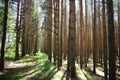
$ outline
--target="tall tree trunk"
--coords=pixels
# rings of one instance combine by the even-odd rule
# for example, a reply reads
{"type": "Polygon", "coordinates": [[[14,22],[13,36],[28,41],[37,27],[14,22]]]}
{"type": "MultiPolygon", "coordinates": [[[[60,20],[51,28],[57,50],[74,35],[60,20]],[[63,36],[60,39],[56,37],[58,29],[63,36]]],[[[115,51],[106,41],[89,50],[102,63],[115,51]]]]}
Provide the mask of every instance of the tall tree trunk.
{"type": "Polygon", "coordinates": [[[68,38],[67,33],[67,27],[66,23],[67,25],[66,20],[66,0],[62,1],[64,2],[64,6],[63,15],[63,25],[64,23],[63,28],[63,35],[64,33],[63,37],[64,36],[63,44],[64,48],[63,46],[64,51],[63,49],[64,53],[63,51],[64,55],[64,59],[66,60],[67,54],[67,36],[68,38]]]}
{"type": "Polygon", "coordinates": [[[47,41],[48,39],[47,44],[47,52],[49,60],[51,61],[52,57],[52,0],[48,0],[48,7],[47,11],[48,9],[47,16],[47,25],[48,33],[47,36],[48,38],[47,41]]]}
{"type": "Polygon", "coordinates": [[[29,43],[29,2],[30,4],[29,0],[25,0],[25,5],[24,3],[25,7],[24,10],[25,8],[25,19],[24,17],[25,21],[25,34],[24,32],[25,36],[24,34],[25,42],[24,46],[25,48],[25,54],[29,54],[28,51],[29,53],[28,49],[29,43]]]}
{"type": "Polygon", "coordinates": [[[56,1],[55,0],[53,1],[54,7],[54,27],[53,40],[53,55],[54,61],[54,65],[56,65],[56,58],[57,60],[56,54],[57,56],[56,51],[56,11],[57,13],[56,8],[56,1]]]}
{"type": "Polygon", "coordinates": [[[62,60],[63,48],[63,8],[64,4],[63,6],[63,0],[61,0],[61,21],[60,34],[60,54],[59,58],[60,62],[60,66],[62,66],[62,60]]]}
{"type": "Polygon", "coordinates": [[[20,26],[22,29],[22,33],[21,31],[22,37],[21,35],[22,40],[21,43],[22,41],[21,45],[22,49],[21,48],[22,53],[21,57],[25,56],[24,55],[24,50],[25,52],[24,47],[24,16],[23,18],[24,14],[24,11],[23,13],[24,9],[24,4],[23,0],[21,0],[21,6],[20,19],[20,26]]]}
{"type": "Polygon", "coordinates": [[[89,50],[88,51],[89,46],[89,42],[88,41],[89,37],[89,33],[88,20],[88,13],[87,9],[88,11],[87,4],[87,0],[85,0],[85,26],[86,26],[85,30],[86,36],[85,34],[86,38],[85,45],[86,43],[85,48],[86,48],[85,51],[86,49],[85,54],[85,66],[87,67],[88,58],[89,50]]]}
{"type": "Polygon", "coordinates": [[[119,42],[118,41],[119,45],[119,70],[120,68],[120,1],[118,4],[118,40],[119,42]]]}
{"type": "Polygon", "coordinates": [[[104,58],[104,68],[105,80],[108,80],[107,75],[108,75],[107,64],[107,49],[108,51],[107,46],[107,31],[106,22],[105,9],[105,0],[102,0],[102,7],[103,5],[102,10],[102,19],[103,23],[102,21],[103,25],[102,24],[103,28],[103,44],[104,58]]]}
{"type": "Polygon", "coordinates": [[[70,79],[71,77],[71,80],[76,78],[75,67],[75,51],[76,53],[75,48],[75,43],[76,29],[76,24],[75,11],[75,0],[69,0],[70,2],[70,10],[69,15],[70,13],[69,24],[69,32],[68,45],[68,52],[69,56],[68,61],[69,59],[68,63],[69,61],[69,71],[71,72],[68,72],[69,76],[70,79]]]}
{"type": "Polygon", "coordinates": [[[55,12],[56,10],[56,17],[55,15],[56,21],[55,25],[56,23],[56,47],[55,45],[56,49],[56,53],[57,57],[56,60],[57,58],[57,63],[58,65],[57,66],[59,70],[60,66],[60,62],[59,57],[60,53],[59,46],[60,39],[59,38],[59,28],[60,30],[59,25],[59,11],[60,7],[59,9],[60,0],[55,0],[56,8],[55,12]]]}
{"type": "Polygon", "coordinates": [[[116,75],[115,70],[116,72],[115,58],[115,43],[114,39],[115,41],[114,28],[114,23],[113,10],[113,0],[107,0],[107,6],[108,20],[108,41],[109,47],[108,45],[109,49],[109,80],[116,80],[115,75],[116,75]]]}
{"type": "Polygon", "coordinates": [[[94,40],[93,45],[93,72],[96,73],[96,59],[97,49],[96,45],[97,47],[97,43],[96,40],[97,42],[96,35],[96,29],[97,31],[96,26],[97,28],[96,23],[96,0],[94,0],[94,19],[93,32],[93,42],[94,40]]]}
{"type": "MultiPolygon", "coordinates": [[[[35,28],[35,35],[34,33],[35,37],[35,38],[34,42],[35,40],[34,51],[33,53],[35,56],[38,50],[38,36],[39,38],[38,34],[39,32],[38,25],[39,27],[38,22],[39,21],[36,15],[35,28]]],[[[30,47],[32,45],[30,41],[30,47]]],[[[31,36],[30,39],[31,41],[31,36]]],[[[35,14],[37,15],[39,14],[35,14]]],[[[31,31],[31,33],[32,33],[32,32],[31,31]]]]}
{"type": "Polygon", "coordinates": [[[43,35],[44,37],[43,41],[44,49],[44,53],[47,53],[46,49],[47,47],[47,36],[46,23],[46,18],[47,18],[45,14],[44,26],[44,31],[43,35]]]}
{"type": "Polygon", "coordinates": [[[20,0],[18,0],[17,3],[17,12],[16,25],[16,49],[15,56],[15,60],[19,60],[19,46],[20,36],[20,32],[19,19],[19,10],[20,0]]]}
{"type": "Polygon", "coordinates": [[[0,65],[0,71],[3,71],[4,69],[4,53],[5,49],[6,37],[7,24],[7,20],[8,16],[7,18],[8,10],[8,0],[5,0],[5,7],[4,11],[3,24],[3,32],[2,39],[1,48],[1,52],[0,65]]]}
{"type": "Polygon", "coordinates": [[[83,36],[82,37],[83,33],[83,11],[82,2],[84,1],[80,0],[80,5],[79,3],[80,7],[80,66],[82,70],[83,60],[83,38],[82,40],[83,36]]]}
{"type": "MultiPolygon", "coordinates": [[[[102,61],[103,49],[103,31],[101,17],[101,9],[99,8],[101,8],[100,4],[101,6],[100,0],[99,0],[98,7],[98,27],[99,31],[98,29],[99,34],[98,37],[99,35],[98,39],[99,49],[99,61],[102,67],[102,61]]],[[[105,20],[106,20],[106,19],[105,18],[105,20]]]]}

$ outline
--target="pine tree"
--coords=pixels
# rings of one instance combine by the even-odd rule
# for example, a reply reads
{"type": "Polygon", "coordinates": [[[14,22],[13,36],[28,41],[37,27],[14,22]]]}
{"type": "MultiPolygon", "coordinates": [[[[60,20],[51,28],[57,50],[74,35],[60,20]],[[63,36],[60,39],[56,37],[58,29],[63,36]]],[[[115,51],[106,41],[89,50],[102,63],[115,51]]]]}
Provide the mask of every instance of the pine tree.
{"type": "Polygon", "coordinates": [[[113,0],[107,0],[107,6],[108,20],[108,40],[109,54],[109,80],[116,80],[115,75],[116,75],[115,70],[116,72],[115,58],[115,43],[114,39],[115,41],[114,28],[114,23],[113,10],[113,0]]]}
{"type": "Polygon", "coordinates": [[[94,18],[93,31],[93,42],[94,40],[93,45],[93,72],[96,73],[96,58],[97,52],[97,48],[96,45],[97,47],[97,43],[96,34],[97,34],[96,31],[97,30],[96,27],[97,27],[96,24],[96,0],[94,0],[94,18]]]}
{"type": "Polygon", "coordinates": [[[119,42],[118,41],[119,45],[119,69],[120,67],[120,1],[118,4],[118,40],[119,42]]]}
{"type": "Polygon", "coordinates": [[[19,19],[19,10],[20,0],[18,0],[17,3],[17,12],[16,25],[16,49],[15,56],[15,60],[19,60],[19,46],[20,36],[20,32],[19,19]]]}
{"type": "Polygon", "coordinates": [[[82,70],[83,62],[83,41],[82,43],[83,39],[83,22],[84,24],[83,19],[83,8],[82,4],[83,0],[80,0],[80,5],[79,3],[80,7],[79,5],[80,9],[80,66],[82,70]]]}
{"type": "Polygon", "coordinates": [[[103,8],[102,6],[102,12],[103,16],[102,14],[102,19],[103,23],[102,21],[103,25],[102,24],[103,28],[103,44],[104,58],[104,68],[105,80],[109,79],[107,77],[108,73],[107,66],[107,49],[108,51],[107,46],[107,31],[106,22],[105,9],[105,0],[101,1],[103,2],[102,4],[103,8]]]}
{"type": "Polygon", "coordinates": [[[3,71],[4,69],[4,56],[5,50],[6,36],[7,24],[7,20],[8,16],[7,18],[8,10],[8,0],[5,0],[5,6],[4,13],[3,22],[3,26],[2,30],[3,32],[2,39],[1,48],[1,52],[0,65],[0,71],[3,71]]]}
{"type": "Polygon", "coordinates": [[[48,2],[48,6],[47,11],[48,9],[47,14],[47,32],[48,30],[47,39],[48,37],[47,41],[48,39],[47,44],[47,52],[49,60],[51,61],[52,57],[52,0],[49,0],[48,2]]]}
{"type": "Polygon", "coordinates": [[[66,65],[70,67],[67,67],[68,69],[67,68],[69,77],[70,78],[72,79],[70,80],[75,79],[76,79],[75,66],[75,51],[76,53],[75,48],[75,43],[76,29],[76,23],[75,10],[75,0],[69,0],[70,2],[70,10],[69,15],[70,13],[69,22],[69,29],[68,42],[68,54],[69,58],[68,59],[68,64],[70,65],[66,65]]]}

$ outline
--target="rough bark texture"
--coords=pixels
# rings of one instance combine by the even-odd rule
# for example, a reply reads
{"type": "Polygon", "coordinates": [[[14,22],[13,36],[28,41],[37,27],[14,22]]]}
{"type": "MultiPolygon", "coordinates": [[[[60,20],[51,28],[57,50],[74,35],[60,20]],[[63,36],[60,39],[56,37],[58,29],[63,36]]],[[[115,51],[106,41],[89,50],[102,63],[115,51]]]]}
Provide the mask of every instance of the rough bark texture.
{"type": "Polygon", "coordinates": [[[59,58],[60,62],[59,66],[61,67],[62,65],[62,61],[63,49],[63,0],[61,0],[61,23],[60,27],[61,25],[60,30],[60,53],[59,58]]]}
{"type": "Polygon", "coordinates": [[[60,67],[60,61],[59,57],[60,53],[59,47],[60,45],[59,44],[60,40],[59,35],[59,28],[60,30],[59,26],[60,28],[59,23],[59,8],[60,10],[59,5],[60,1],[59,0],[55,0],[55,22],[56,20],[55,27],[56,25],[55,30],[55,39],[56,37],[55,41],[56,39],[55,44],[55,48],[56,52],[55,50],[56,54],[55,52],[56,56],[57,64],[58,70],[60,67]]]}
{"type": "Polygon", "coordinates": [[[104,68],[105,80],[108,80],[107,75],[108,75],[107,62],[107,49],[108,51],[107,46],[107,31],[106,22],[105,9],[105,2],[104,4],[105,0],[101,1],[103,2],[102,5],[102,19],[103,23],[102,21],[103,25],[102,24],[103,28],[103,44],[104,58],[104,68]]]}
{"type": "Polygon", "coordinates": [[[8,0],[5,0],[5,7],[4,11],[3,24],[3,31],[2,40],[1,47],[1,51],[0,64],[0,71],[3,71],[4,69],[4,54],[5,48],[6,36],[7,24],[7,20],[8,16],[7,18],[8,10],[8,0]]]}
{"type": "Polygon", "coordinates": [[[75,69],[75,51],[76,53],[75,48],[75,43],[76,29],[76,25],[75,12],[75,0],[69,0],[70,2],[70,10],[69,15],[70,13],[69,24],[69,29],[68,42],[68,55],[69,53],[68,57],[69,55],[68,61],[69,59],[68,63],[69,61],[69,73],[68,71],[69,79],[71,80],[72,80],[76,78],[75,69]],[[70,79],[70,78],[71,78],[72,79],[70,79]]]}
{"type": "Polygon", "coordinates": [[[48,0],[48,7],[47,11],[48,9],[47,16],[47,25],[48,33],[47,36],[48,38],[47,41],[48,39],[47,44],[47,52],[49,60],[51,61],[52,57],[52,0],[48,0]]]}
{"type": "Polygon", "coordinates": [[[83,13],[82,0],[80,0],[80,66],[82,70],[83,60],[83,42],[81,41],[83,41],[82,37],[83,39],[83,13]]]}
{"type": "Polygon", "coordinates": [[[54,0],[53,5],[54,3],[54,28],[53,39],[53,43],[54,41],[53,46],[53,55],[54,61],[54,65],[56,65],[56,11],[57,13],[56,8],[56,1],[54,0]]]}
{"type": "Polygon", "coordinates": [[[115,70],[116,72],[115,58],[115,43],[114,39],[115,41],[114,28],[114,24],[113,11],[113,0],[107,0],[107,6],[108,20],[108,41],[109,47],[108,45],[109,49],[109,80],[116,80],[115,75],[116,75],[115,70]]]}
{"type": "Polygon", "coordinates": [[[119,69],[120,67],[120,1],[118,4],[118,40],[119,42],[118,41],[119,45],[119,69]]]}
{"type": "Polygon", "coordinates": [[[68,43],[67,38],[68,40],[67,36],[68,38],[67,33],[67,27],[66,23],[67,25],[66,20],[66,0],[63,0],[64,5],[63,16],[63,47],[64,59],[66,59],[67,55],[67,41],[68,43]]]}
{"type": "Polygon", "coordinates": [[[96,73],[96,58],[97,50],[97,46],[96,48],[97,44],[96,33],[97,28],[96,30],[96,0],[94,0],[94,18],[93,31],[93,42],[94,40],[93,47],[93,72],[96,73]]]}
{"type": "Polygon", "coordinates": [[[20,0],[18,0],[17,5],[17,12],[16,25],[16,49],[15,56],[15,60],[19,60],[19,46],[20,36],[20,32],[19,19],[19,10],[20,0]]]}

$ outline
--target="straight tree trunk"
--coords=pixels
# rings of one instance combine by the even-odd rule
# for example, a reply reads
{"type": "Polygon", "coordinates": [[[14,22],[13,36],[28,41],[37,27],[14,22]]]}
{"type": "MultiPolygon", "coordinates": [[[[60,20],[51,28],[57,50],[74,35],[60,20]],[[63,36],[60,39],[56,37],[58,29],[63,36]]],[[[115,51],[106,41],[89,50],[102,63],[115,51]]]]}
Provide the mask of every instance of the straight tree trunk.
{"type": "MultiPolygon", "coordinates": [[[[33,55],[34,54],[35,56],[38,50],[38,39],[39,35],[38,37],[39,32],[38,25],[39,27],[38,22],[39,21],[36,15],[35,27],[35,35],[34,33],[35,37],[35,38],[34,42],[35,40],[34,44],[35,42],[34,49],[33,55]]],[[[31,36],[29,40],[31,41],[32,38],[31,36]]],[[[32,44],[30,41],[30,47],[32,44]]],[[[37,15],[39,14],[35,14],[37,15]]],[[[32,53],[31,51],[30,53],[32,53]]],[[[32,32],[31,31],[31,33],[32,33],[32,32]]],[[[30,48],[30,50],[31,50],[31,49],[30,48]]]]}
{"type": "Polygon", "coordinates": [[[120,68],[120,1],[118,4],[118,37],[119,49],[119,70],[120,68]]]}
{"type": "Polygon", "coordinates": [[[19,46],[20,36],[20,32],[19,19],[19,10],[20,0],[18,0],[17,3],[17,12],[16,25],[16,49],[15,56],[15,60],[19,60],[19,46]]]}
{"type": "Polygon", "coordinates": [[[98,50],[99,50],[98,53],[99,53],[98,56],[99,62],[101,65],[102,67],[102,61],[103,47],[103,32],[101,22],[101,9],[99,8],[101,8],[100,4],[101,6],[100,0],[99,0],[98,7],[98,23],[97,21],[98,25],[98,45],[99,43],[98,50]]]}
{"type": "Polygon", "coordinates": [[[113,12],[114,14],[113,9],[113,0],[107,0],[107,6],[108,20],[108,41],[109,47],[108,45],[109,49],[109,80],[116,80],[115,75],[116,75],[115,71],[116,71],[115,56],[115,43],[114,39],[115,41],[114,28],[114,21],[113,12]]]}
{"type": "Polygon", "coordinates": [[[24,3],[25,7],[24,10],[25,8],[25,19],[24,17],[25,21],[25,34],[24,32],[25,36],[24,34],[25,42],[24,41],[25,45],[24,43],[25,50],[25,54],[30,54],[28,52],[29,40],[29,0],[25,0],[25,5],[24,3]]]}
{"type": "Polygon", "coordinates": [[[93,45],[93,72],[96,73],[96,58],[97,50],[97,46],[96,48],[97,45],[96,40],[97,42],[96,35],[96,26],[97,28],[96,23],[96,0],[94,0],[94,18],[93,31],[93,42],[94,40],[93,45]]]}
{"type": "Polygon", "coordinates": [[[21,31],[22,37],[21,35],[22,41],[21,45],[22,49],[21,48],[22,53],[21,57],[23,57],[25,53],[24,50],[25,52],[24,47],[24,16],[23,18],[24,14],[24,11],[23,13],[24,9],[24,4],[23,0],[21,0],[21,7],[20,20],[20,25],[22,28],[22,33],[21,31]]]}
{"type": "Polygon", "coordinates": [[[87,9],[88,11],[87,4],[87,0],[85,0],[85,26],[86,26],[85,30],[86,36],[85,34],[86,38],[85,45],[86,43],[85,48],[86,48],[85,51],[86,49],[85,54],[85,66],[87,67],[88,58],[89,50],[88,51],[89,43],[88,41],[89,37],[89,33],[88,20],[88,13],[87,9]]]}
{"type": "Polygon", "coordinates": [[[52,55],[52,0],[48,0],[48,7],[47,11],[48,9],[47,18],[47,25],[48,33],[47,36],[48,38],[47,41],[48,39],[47,44],[47,49],[48,57],[51,63],[52,55]]]}
{"type": "Polygon", "coordinates": [[[59,11],[60,7],[59,9],[60,0],[55,0],[56,7],[55,5],[56,9],[55,12],[56,10],[55,14],[56,13],[55,19],[56,17],[56,24],[55,22],[56,26],[56,45],[55,43],[56,47],[55,45],[56,49],[56,53],[57,65],[58,69],[60,69],[60,62],[59,57],[60,53],[59,46],[60,39],[59,38],[59,28],[60,30],[59,25],[59,11]]]}
{"type": "Polygon", "coordinates": [[[83,0],[80,0],[80,66],[82,70],[83,62],[83,39],[81,38],[83,38],[82,34],[83,36],[83,9],[82,4],[83,0]]]}
{"type": "Polygon", "coordinates": [[[69,56],[68,61],[69,59],[68,63],[69,61],[69,72],[68,73],[70,79],[71,77],[71,80],[75,79],[76,80],[75,66],[75,51],[76,53],[75,48],[75,43],[76,29],[76,24],[75,11],[75,0],[69,0],[70,2],[70,10],[69,15],[70,13],[69,24],[69,31],[68,44],[68,52],[69,56]]]}
{"type": "Polygon", "coordinates": [[[1,48],[1,52],[0,65],[0,71],[3,71],[4,69],[4,55],[5,51],[4,53],[5,49],[6,37],[7,24],[7,20],[8,16],[7,18],[8,10],[8,0],[5,0],[5,7],[4,11],[3,24],[3,32],[2,39],[1,48]]]}
{"type": "Polygon", "coordinates": [[[56,54],[57,56],[56,51],[56,11],[57,13],[56,8],[56,1],[55,0],[53,1],[54,7],[54,27],[53,40],[53,55],[54,61],[54,65],[56,65],[56,58],[57,60],[56,54]]]}
{"type": "Polygon", "coordinates": [[[105,80],[108,80],[107,75],[108,75],[107,62],[107,49],[108,51],[107,46],[107,31],[106,22],[105,9],[105,0],[102,0],[102,7],[103,5],[102,10],[102,19],[103,23],[102,21],[103,25],[102,24],[103,28],[103,44],[104,58],[104,68],[105,80]]]}
{"type": "Polygon", "coordinates": [[[63,48],[63,33],[62,35],[63,31],[63,8],[64,4],[63,6],[63,0],[61,0],[61,21],[60,34],[60,57],[59,55],[60,63],[60,68],[62,65],[62,60],[63,48]]]}
{"type": "Polygon", "coordinates": [[[64,59],[66,60],[67,54],[67,41],[68,43],[67,38],[68,40],[67,36],[68,38],[67,33],[67,27],[66,23],[67,25],[66,20],[66,0],[62,1],[64,2],[64,6],[63,15],[63,35],[64,33],[63,37],[64,35],[63,44],[64,47],[63,48],[64,53],[63,51],[64,55],[64,59]]]}

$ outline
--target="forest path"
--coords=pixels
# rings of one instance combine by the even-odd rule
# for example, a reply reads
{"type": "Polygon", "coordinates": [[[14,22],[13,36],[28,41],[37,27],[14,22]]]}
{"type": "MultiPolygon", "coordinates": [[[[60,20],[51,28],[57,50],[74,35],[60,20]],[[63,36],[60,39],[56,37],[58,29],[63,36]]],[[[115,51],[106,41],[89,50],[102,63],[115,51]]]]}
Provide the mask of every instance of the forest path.
{"type": "Polygon", "coordinates": [[[14,61],[10,60],[5,60],[5,69],[14,69],[23,67],[28,66],[34,66],[36,64],[32,62],[30,63],[18,63],[14,61]]]}
{"type": "MultiPolygon", "coordinates": [[[[5,72],[1,74],[0,75],[0,80],[66,80],[66,73],[67,61],[63,61],[63,66],[59,69],[61,70],[57,70],[57,69],[53,64],[48,61],[47,56],[46,54],[41,53],[36,56],[27,56],[21,59],[22,60],[14,61],[12,57],[12,59],[9,59],[9,58],[5,60],[5,72]]],[[[83,69],[81,70],[79,66],[80,65],[76,65],[78,80],[103,80],[103,77],[101,77],[92,73],[93,72],[88,69],[83,69]]]]}

